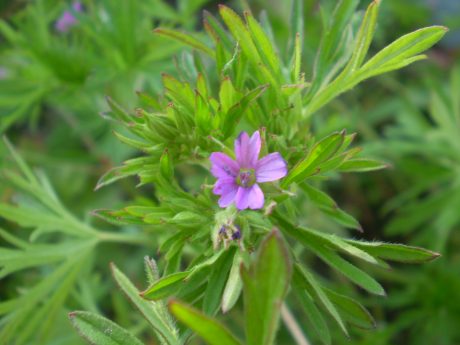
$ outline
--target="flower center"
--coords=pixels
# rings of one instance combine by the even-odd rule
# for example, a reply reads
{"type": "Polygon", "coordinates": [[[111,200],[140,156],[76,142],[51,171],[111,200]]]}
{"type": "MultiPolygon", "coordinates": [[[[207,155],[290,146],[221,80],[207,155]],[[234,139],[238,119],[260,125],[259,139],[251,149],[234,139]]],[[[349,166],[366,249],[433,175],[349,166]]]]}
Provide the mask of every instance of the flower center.
{"type": "Polygon", "coordinates": [[[246,188],[250,187],[254,185],[256,181],[255,173],[254,169],[240,169],[240,170],[236,179],[237,184],[242,187],[246,188]]]}

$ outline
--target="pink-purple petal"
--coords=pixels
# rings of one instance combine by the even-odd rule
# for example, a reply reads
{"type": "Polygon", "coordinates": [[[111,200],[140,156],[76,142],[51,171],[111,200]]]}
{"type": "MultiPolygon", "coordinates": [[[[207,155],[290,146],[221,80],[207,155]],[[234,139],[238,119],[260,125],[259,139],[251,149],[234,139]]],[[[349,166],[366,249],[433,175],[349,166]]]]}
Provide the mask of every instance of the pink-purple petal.
{"type": "Polygon", "coordinates": [[[249,193],[249,202],[248,204],[250,209],[259,209],[263,208],[264,204],[265,201],[263,192],[259,186],[258,184],[254,184],[250,189],[251,189],[249,193]]]}
{"type": "Polygon", "coordinates": [[[256,165],[256,181],[261,183],[262,182],[269,182],[277,180],[283,178],[287,173],[287,164],[278,152],[276,152],[268,155],[259,160],[256,165]]]}
{"type": "Polygon", "coordinates": [[[261,142],[260,135],[259,131],[255,131],[251,137],[245,132],[241,132],[237,139],[235,141],[235,150],[236,158],[240,168],[255,168],[260,151],[261,147],[261,142]]]}
{"type": "Polygon", "coordinates": [[[243,210],[248,208],[255,209],[259,209],[263,207],[264,203],[264,196],[262,191],[259,186],[256,184],[251,187],[247,188],[239,187],[235,197],[235,202],[236,206],[239,210],[243,210]]]}
{"type": "Polygon", "coordinates": [[[238,187],[233,179],[218,179],[213,188],[213,193],[217,195],[221,195],[227,193],[227,191],[238,187]]]}
{"type": "Polygon", "coordinates": [[[227,207],[232,203],[233,203],[238,190],[238,186],[234,183],[230,183],[226,184],[223,184],[220,188],[220,194],[221,196],[218,202],[219,206],[223,208],[227,207]]]}
{"type": "Polygon", "coordinates": [[[235,202],[237,209],[242,210],[247,209],[249,204],[249,188],[247,188],[239,187],[235,197],[235,202]]]}
{"type": "Polygon", "coordinates": [[[213,176],[219,179],[222,178],[230,178],[235,179],[239,171],[238,165],[235,161],[225,154],[220,152],[215,152],[210,155],[210,160],[212,164],[211,168],[211,172],[213,176]]]}

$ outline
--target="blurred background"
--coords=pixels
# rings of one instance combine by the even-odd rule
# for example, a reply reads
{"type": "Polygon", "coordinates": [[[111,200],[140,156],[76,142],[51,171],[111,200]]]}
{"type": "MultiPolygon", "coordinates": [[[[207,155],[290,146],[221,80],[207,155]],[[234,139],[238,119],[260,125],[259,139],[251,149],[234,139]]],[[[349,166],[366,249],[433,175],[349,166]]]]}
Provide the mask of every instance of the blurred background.
{"type": "MultiPolygon", "coordinates": [[[[338,277],[335,282],[337,288],[359,296],[377,320],[376,330],[354,330],[350,341],[338,333],[333,343],[356,344],[460,344],[460,8],[460,0],[382,0],[377,32],[370,52],[377,51],[401,35],[425,26],[444,25],[451,29],[445,38],[429,52],[429,59],[369,81],[330,104],[314,117],[314,132],[320,137],[342,128],[358,133],[357,140],[369,156],[388,161],[392,167],[382,172],[344,176],[327,184],[328,191],[340,205],[358,218],[364,229],[363,238],[423,246],[441,253],[440,259],[422,266],[401,265],[390,271],[378,270],[372,272],[384,285],[389,296],[385,298],[373,298],[355,291],[338,277]]],[[[181,46],[151,33],[156,26],[176,27],[202,36],[202,10],[216,13],[218,3],[225,3],[235,9],[250,8],[256,16],[267,17],[272,24],[273,33],[282,50],[289,39],[289,1],[261,0],[226,1],[188,0],[167,1],[163,0],[127,1],[99,0],[77,2],[42,0],[2,0],[0,5],[0,133],[10,140],[30,166],[40,169],[48,178],[62,202],[73,215],[84,221],[94,209],[119,207],[125,201],[152,195],[149,187],[136,188],[136,179],[129,179],[95,192],[94,188],[100,176],[126,159],[135,156],[135,152],[118,141],[112,132],[118,125],[103,118],[108,108],[105,97],[110,97],[129,110],[139,106],[143,93],[161,93],[161,72],[173,73],[177,66],[186,66],[181,46]]],[[[49,326],[39,342],[34,342],[33,330],[17,344],[82,344],[66,322],[65,311],[86,307],[102,312],[122,325],[133,323],[129,304],[116,290],[108,274],[108,261],[115,261],[133,276],[142,279],[141,260],[147,249],[113,243],[104,246],[92,260],[92,268],[80,274],[86,277],[84,282],[69,285],[67,293],[51,308],[57,324],[49,326]]],[[[18,291],[48,275],[50,271],[45,264],[37,269],[25,270],[9,275],[3,272],[0,287],[0,335],[12,332],[11,319],[19,328],[22,320],[5,305],[18,291]]],[[[330,15],[336,0],[304,0],[305,33],[303,69],[309,79],[324,20],[330,15]]],[[[17,196],[14,188],[1,180],[0,185],[0,202],[7,203],[17,196]]],[[[28,237],[0,211],[0,226],[22,238],[28,237]]],[[[0,146],[0,165],[3,170],[10,164],[10,154],[3,142],[0,146]]],[[[10,241],[2,235],[0,256],[10,245],[10,241]]],[[[331,226],[318,213],[316,221],[324,228],[331,226]]],[[[90,219],[95,226],[108,227],[104,222],[90,219]]],[[[362,0],[360,6],[363,10],[370,2],[362,0]]]]}

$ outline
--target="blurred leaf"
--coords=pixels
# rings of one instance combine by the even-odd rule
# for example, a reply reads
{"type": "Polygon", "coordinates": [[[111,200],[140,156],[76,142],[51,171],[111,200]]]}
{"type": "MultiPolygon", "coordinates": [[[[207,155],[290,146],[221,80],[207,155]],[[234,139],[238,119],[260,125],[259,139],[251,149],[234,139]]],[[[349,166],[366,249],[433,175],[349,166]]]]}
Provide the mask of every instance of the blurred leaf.
{"type": "Polygon", "coordinates": [[[335,304],[344,320],[358,327],[366,329],[372,329],[376,327],[375,321],[369,312],[359,303],[353,299],[349,297],[339,294],[327,288],[325,291],[329,298],[331,302],[335,304]]]}
{"type": "Polygon", "coordinates": [[[384,169],[388,167],[388,165],[382,162],[370,159],[351,159],[344,162],[339,166],[338,171],[343,172],[365,172],[379,170],[384,169]]]}
{"type": "Polygon", "coordinates": [[[306,183],[299,185],[303,191],[307,194],[312,203],[316,206],[327,215],[334,219],[338,223],[346,227],[357,229],[362,231],[362,228],[358,221],[352,216],[344,211],[340,209],[333,199],[325,193],[318,189],[317,189],[306,183]]]}
{"type": "MultiPolygon", "coordinates": [[[[306,289],[309,295],[313,298],[316,303],[321,303],[326,310],[333,318],[336,322],[344,334],[348,336],[348,332],[344,322],[341,317],[338,311],[334,305],[311,273],[307,270],[303,268],[298,264],[295,264],[294,267],[293,284],[301,290],[306,289]]],[[[329,330],[324,329],[324,325],[320,322],[317,326],[318,332],[326,333],[327,334],[329,330]]],[[[307,302],[307,309],[311,307],[307,302]]],[[[327,336],[323,339],[327,339],[327,336]]]]}
{"type": "Polygon", "coordinates": [[[205,45],[201,42],[190,35],[173,29],[163,28],[156,28],[154,32],[177,40],[198,50],[210,56],[210,57],[214,57],[214,51],[205,45]]]}
{"type": "Polygon", "coordinates": [[[320,340],[323,344],[327,345],[331,344],[331,337],[328,326],[325,321],[320,312],[314,303],[314,298],[309,295],[306,291],[300,290],[297,294],[302,306],[305,310],[305,312],[307,319],[312,325],[311,329],[315,332],[320,340]]]}
{"type": "Polygon", "coordinates": [[[88,312],[80,311],[77,311],[69,313],[69,317],[74,327],[83,338],[91,344],[106,345],[139,345],[144,344],[128,331],[111,321],[101,316],[88,312]]]}
{"type": "Polygon", "coordinates": [[[259,251],[255,260],[251,265],[249,270],[244,267],[241,268],[241,274],[243,282],[243,287],[245,310],[245,327],[248,345],[273,344],[275,340],[275,336],[278,325],[281,305],[289,286],[291,275],[292,265],[286,245],[278,231],[272,231],[264,240],[260,247],[259,251]]]}
{"type": "Polygon", "coordinates": [[[175,300],[169,301],[169,309],[174,316],[189,327],[210,345],[237,345],[241,344],[234,335],[232,335],[228,329],[213,319],[206,316],[199,311],[181,302],[175,300]]]}

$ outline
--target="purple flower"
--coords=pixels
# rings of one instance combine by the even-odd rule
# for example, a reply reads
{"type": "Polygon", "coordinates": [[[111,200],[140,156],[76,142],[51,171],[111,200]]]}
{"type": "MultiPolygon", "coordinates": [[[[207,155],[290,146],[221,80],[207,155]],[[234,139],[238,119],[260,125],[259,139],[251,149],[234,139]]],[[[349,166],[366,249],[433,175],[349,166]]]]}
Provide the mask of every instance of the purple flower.
{"type": "Polygon", "coordinates": [[[213,190],[214,194],[220,195],[219,206],[225,208],[234,202],[239,210],[249,209],[261,209],[264,204],[264,195],[258,183],[269,182],[283,178],[287,173],[287,164],[278,152],[269,154],[261,159],[258,159],[261,147],[260,133],[257,131],[250,137],[246,132],[242,132],[235,141],[235,147],[236,161],[225,154],[220,152],[215,152],[211,154],[210,159],[212,164],[211,173],[218,179],[213,190]]]}
{"type": "Polygon", "coordinates": [[[83,5],[79,2],[74,2],[72,6],[72,10],[68,10],[64,11],[60,18],[57,21],[55,25],[56,30],[60,32],[66,32],[73,26],[77,23],[77,19],[74,15],[75,12],[80,13],[78,12],[83,12],[83,5]]]}

